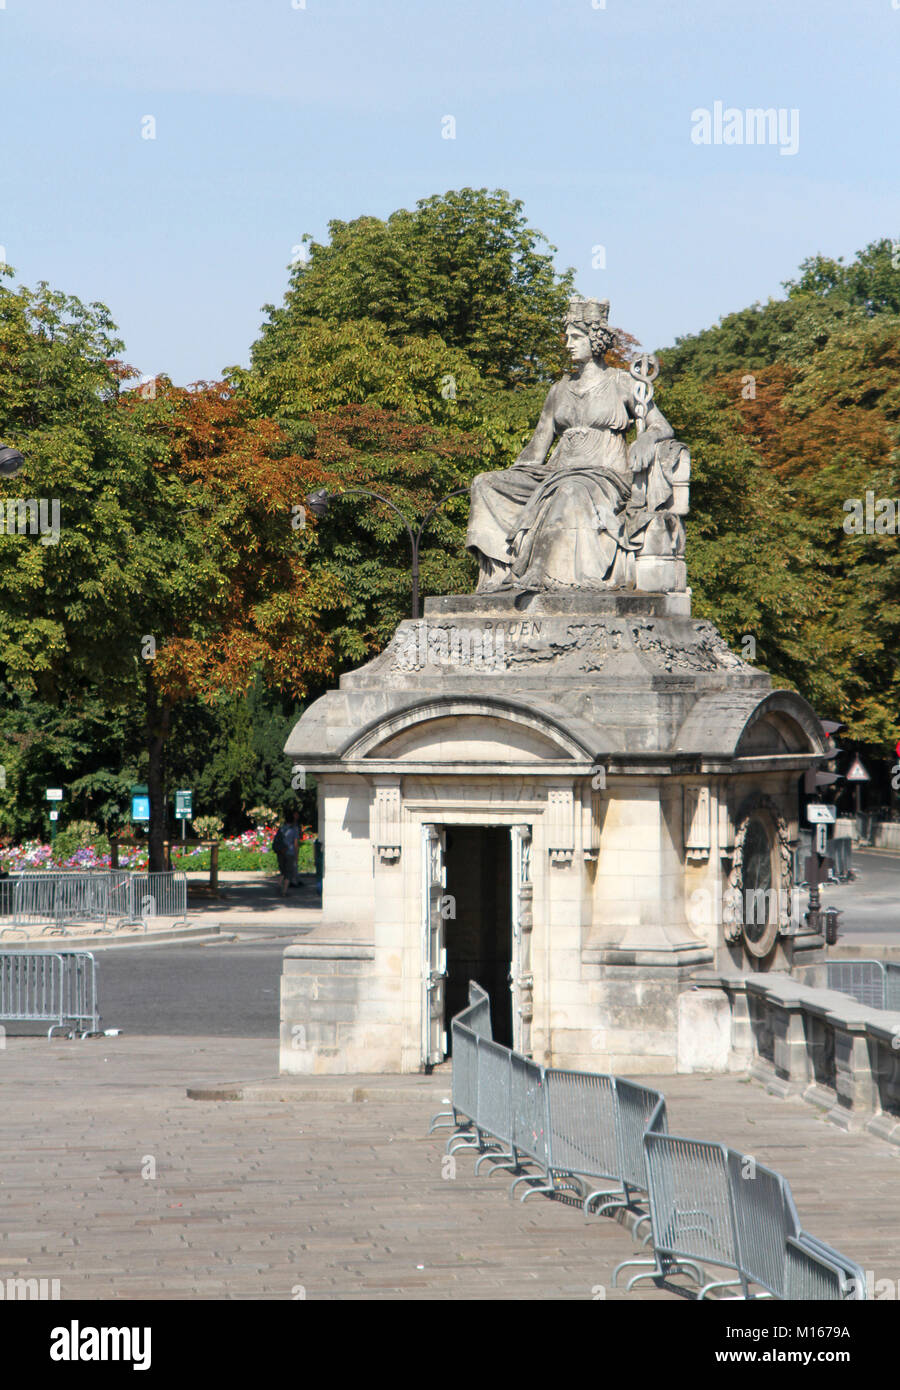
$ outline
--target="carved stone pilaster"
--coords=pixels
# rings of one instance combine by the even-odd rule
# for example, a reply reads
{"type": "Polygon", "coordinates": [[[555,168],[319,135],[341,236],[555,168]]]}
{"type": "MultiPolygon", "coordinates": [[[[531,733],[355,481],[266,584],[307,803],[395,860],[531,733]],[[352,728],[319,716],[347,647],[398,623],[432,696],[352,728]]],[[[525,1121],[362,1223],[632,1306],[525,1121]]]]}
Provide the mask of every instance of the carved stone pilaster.
{"type": "Polygon", "coordinates": [[[582,793],[582,843],[584,860],[595,861],[599,855],[601,827],[604,811],[603,791],[593,789],[592,781],[585,783],[582,793]]]}
{"type": "Polygon", "coordinates": [[[720,857],[729,859],[733,856],[735,840],[735,827],[725,788],[720,786],[718,805],[718,843],[720,857]]]}

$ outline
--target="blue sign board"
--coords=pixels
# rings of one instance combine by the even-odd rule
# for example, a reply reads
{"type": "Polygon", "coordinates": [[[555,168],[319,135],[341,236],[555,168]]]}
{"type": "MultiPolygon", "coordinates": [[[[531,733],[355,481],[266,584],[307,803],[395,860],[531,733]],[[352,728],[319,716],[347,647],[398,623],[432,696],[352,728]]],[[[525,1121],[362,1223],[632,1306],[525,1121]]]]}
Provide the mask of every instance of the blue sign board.
{"type": "Polygon", "coordinates": [[[132,801],[131,818],[132,822],[144,821],[149,823],[150,815],[150,801],[147,786],[134,786],[132,790],[132,801]]]}

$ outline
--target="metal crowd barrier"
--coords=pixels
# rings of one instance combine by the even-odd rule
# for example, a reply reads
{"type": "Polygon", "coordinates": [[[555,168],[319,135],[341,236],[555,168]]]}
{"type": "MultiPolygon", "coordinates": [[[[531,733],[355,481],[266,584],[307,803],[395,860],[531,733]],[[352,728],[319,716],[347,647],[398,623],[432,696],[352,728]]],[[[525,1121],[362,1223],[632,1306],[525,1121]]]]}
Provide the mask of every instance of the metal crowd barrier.
{"type": "Polygon", "coordinates": [[[788,1182],[780,1174],[723,1145],[668,1135],[665,1099],[660,1092],[621,1077],[544,1067],[492,1040],[488,996],[479,986],[469,983],[469,1006],[452,1020],[453,1050],[452,1111],[434,1117],[429,1132],[447,1122],[454,1126],[446,1152],[476,1151],[476,1173],[483,1162],[517,1174],[511,1186],[528,1184],[521,1200],[534,1193],[554,1194],[566,1189],[577,1191],[586,1212],[625,1208],[635,1213],[639,1197],[650,1209],[633,1224],[634,1234],[647,1221],[654,1258],[624,1261],[613,1273],[613,1285],[621,1268],[648,1265],[647,1271],[631,1276],[628,1289],[640,1278],[663,1279],[676,1271],[697,1281],[700,1300],[715,1289],[739,1286],[743,1297],[813,1300],[866,1299],[865,1276],[858,1265],[802,1230],[788,1182]],[[710,1280],[704,1271],[707,1265],[719,1267],[732,1277],[710,1280]],[[596,1189],[597,1180],[618,1185],[596,1189]]]}
{"type": "Polygon", "coordinates": [[[451,1020],[451,1033],[453,1066],[452,1073],[451,1112],[441,1112],[433,1117],[429,1131],[450,1126],[458,1133],[454,1137],[472,1134],[477,1112],[477,1053],[476,1040],[479,1035],[490,1039],[492,1035],[489,996],[476,982],[470,982],[468,988],[469,1004],[451,1020]]]}
{"type": "Polygon", "coordinates": [[[900,962],[869,959],[853,960],[828,960],[827,965],[827,987],[852,997],[860,1004],[880,1010],[900,1011],[900,962]]]}
{"type": "Polygon", "coordinates": [[[613,1286],[622,1268],[647,1264],[651,1268],[628,1279],[627,1291],[641,1278],[663,1279],[676,1272],[690,1275],[700,1283],[699,1300],[715,1289],[740,1286],[742,1297],[750,1299],[752,1286],[779,1300],[861,1300],[866,1298],[865,1274],[859,1266],[801,1229],[789,1185],[782,1175],[721,1144],[649,1132],[643,1138],[648,1176],[654,1260],[625,1260],[613,1271],[613,1286]],[[707,1265],[719,1266],[734,1277],[704,1281],[702,1270],[707,1265]]]}
{"type": "MultiPolygon", "coordinates": [[[[584,1211],[602,1212],[621,1207],[634,1211],[638,1197],[646,1193],[642,1138],[648,1126],[666,1131],[665,1100],[659,1092],[611,1075],[576,1072],[552,1068],[545,1071],[548,1141],[543,1180],[530,1175],[521,1180],[531,1184],[520,1200],[536,1192],[550,1193],[566,1186],[581,1191],[584,1211]],[[611,1187],[597,1188],[597,1181],[616,1184],[611,1187]]],[[[636,1228],[648,1218],[644,1215],[636,1224],[636,1228]]]]}
{"type": "Polygon", "coordinates": [[[101,934],[131,926],[142,926],[146,932],[149,920],[156,917],[174,918],[177,925],[187,924],[187,882],[185,872],[132,873],[123,871],[29,871],[0,884],[0,936],[17,932],[25,936],[27,928],[41,928],[41,935],[71,935],[69,928],[77,924],[90,924],[101,934]]]}
{"type": "Polygon", "coordinates": [[[637,1196],[646,1192],[642,1138],[647,1126],[666,1131],[665,1098],[658,1092],[618,1077],[544,1067],[490,1039],[489,997],[474,982],[469,985],[470,1005],[452,1020],[453,1056],[452,1111],[434,1116],[429,1132],[450,1123],[454,1128],[446,1152],[477,1151],[476,1172],[485,1161],[493,1170],[516,1173],[510,1191],[525,1183],[522,1202],[534,1193],[577,1192],[585,1210],[603,1211],[622,1206],[634,1211],[637,1196]],[[469,1024],[477,1018],[481,1034],[469,1024]],[[612,1183],[612,1187],[598,1187],[597,1182],[612,1183]]]}
{"type": "Polygon", "coordinates": [[[56,1028],[67,1030],[72,1037],[77,1031],[83,1038],[100,1031],[96,963],[91,953],[82,951],[44,951],[4,950],[0,953],[0,1021],[9,1022],[49,1023],[48,1039],[56,1028]]]}
{"type": "Polygon", "coordinates": [[[878,1009],[885,1008],[885,972],[883,962],[872,959],[855,960],[828,960],[826,967],[828,988],[852,997],[860,1004],[878,1009]]]}
{"type": "Polygon", "coordinates": [[[149,920],[157,917],[174,918],[176,925],[187,925],[187,880],[185,871],[166,871],[127,874],[124,914],[116,926],[142,926],[146,932],[149,920]]]}
{"type": "Polygon", "coordinates": [[[28,871],[7,882],[0,907],[8,908],[0,935],[24,930],[29,927],[40,927],[42,935],[54,934],[69,935],[69,925],[77,923],[104,924],[112,917],[121,916],[125,908],[127,872],[123,871],[28,871]]]}
{"type": "Polygon", "coordinates": [[[884,961],[885,973],[885,1010],[900,1011],[900,962],[890,961],[884,961]]]}

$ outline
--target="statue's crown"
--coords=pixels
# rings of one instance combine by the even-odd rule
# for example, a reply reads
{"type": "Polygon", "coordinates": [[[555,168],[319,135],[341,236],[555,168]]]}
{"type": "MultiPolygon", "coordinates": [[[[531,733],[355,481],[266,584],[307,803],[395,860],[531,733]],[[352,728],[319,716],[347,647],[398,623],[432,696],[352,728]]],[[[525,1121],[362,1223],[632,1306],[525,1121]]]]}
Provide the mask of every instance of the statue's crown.
{"type": "Polygon", "coordinates": [[[608,323],[609,311],[609,300],[600,301],[594,298],[583,298],[575,296],[570,298],[566,318],[566,323],[583,324],[590,326],[608,323]]]}

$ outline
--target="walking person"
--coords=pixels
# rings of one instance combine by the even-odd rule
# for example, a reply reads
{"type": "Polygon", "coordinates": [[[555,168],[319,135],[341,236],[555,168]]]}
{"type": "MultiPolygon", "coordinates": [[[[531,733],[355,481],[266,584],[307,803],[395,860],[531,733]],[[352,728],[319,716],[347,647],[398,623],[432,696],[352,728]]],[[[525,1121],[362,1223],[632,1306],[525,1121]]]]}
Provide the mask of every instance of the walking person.
{"type": "Polygon", "coordinates": [[[277,830],[272,842],[271,848],[276,857],[278,869],[280,895],[284,896],[286,892],[285,863],[286,846],[283,832],[284,827],[280,826],[277,830]]]}
{"type": "Polygon", "coordinates": [[[281,868],[282,878],[282,896],[286,895],[287,888],[299,886],[297,875],[298,871],[298,857],[300,838],[299,813],[294,810],[286,813],[285,820],[279,832],[284,848],[281,868]]]}

